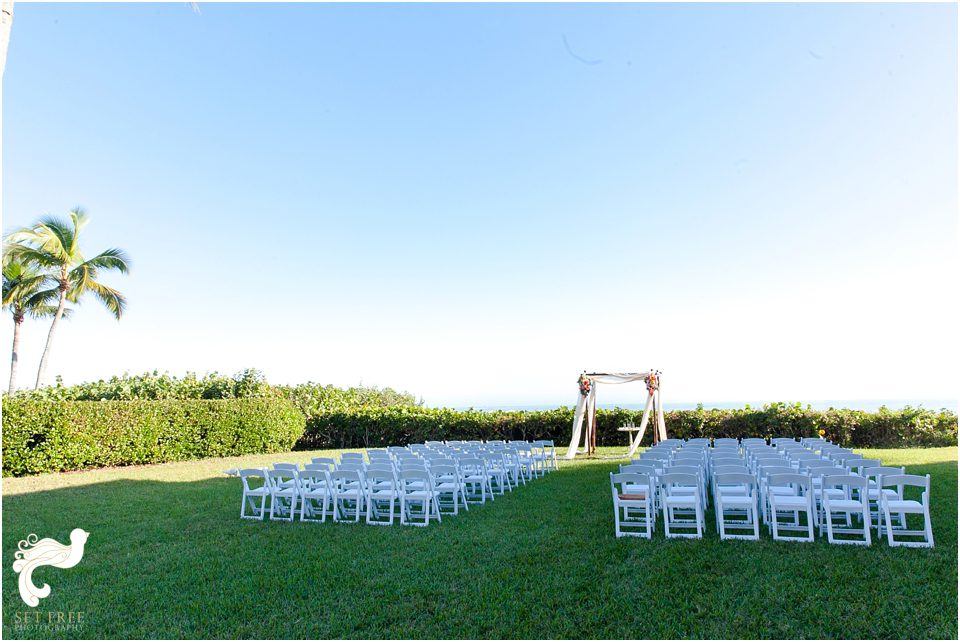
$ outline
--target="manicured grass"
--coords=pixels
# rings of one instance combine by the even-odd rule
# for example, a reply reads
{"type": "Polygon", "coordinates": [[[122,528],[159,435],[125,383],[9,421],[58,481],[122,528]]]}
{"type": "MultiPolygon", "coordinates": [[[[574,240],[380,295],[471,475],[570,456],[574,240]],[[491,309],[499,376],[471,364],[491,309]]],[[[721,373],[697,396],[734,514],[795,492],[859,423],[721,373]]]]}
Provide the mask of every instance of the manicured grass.
{"type": "Polygon", "coordinates": [[[428,528],[242,521],[238,518],[241,481],[221,475],[226,468],[283,461],[305,461],[319,453],[293,453],[3,480],[3,637],[431,638],[957,638],[957,452],[955,448],[864,451],[915,473],[931,473],[936,549],[891,549],[883,542],[869,548],[775,542],[718,541],[711,523],[703,541],[615,539],[608,476],[619,461],[603,459],[564,464],[561,470],[488,504],[428,528]],[[32,611],[20,599],[11,565],[18,541],[32,533],[66,542],[73,527],[91,532],[82,563],[72,569],[43,568],[34,574],[36,584],[49,583],[53,593],[32,611]],[[85,626],[80,632],[15,630],[15,612],[83,611],[85,626]]]}

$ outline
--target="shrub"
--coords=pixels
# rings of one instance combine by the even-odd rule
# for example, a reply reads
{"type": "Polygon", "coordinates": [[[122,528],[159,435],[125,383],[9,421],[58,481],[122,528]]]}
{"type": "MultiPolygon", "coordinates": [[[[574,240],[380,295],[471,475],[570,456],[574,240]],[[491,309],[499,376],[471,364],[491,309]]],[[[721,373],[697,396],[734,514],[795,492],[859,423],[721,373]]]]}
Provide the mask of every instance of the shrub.
{"type": "MultiPolygon", "coordinates": [[[[957,445],[957,416],[949,410],[936,411],[910,407],[895,411],[884,408],[875,413],[853,410],[818,411],[795,404],[775,403],[762,408],[677,410],[664,413],[669,436],[678,438],[725,437],[817,436],[822,429],[827,439],[847,446],[868,447],[944,446],[957,445]]],[[[373,447],[446,439],[552,439],[559,445],[570,440],[574,410],[568,407],[542,411],[482,411],[393,406],[381,408],[364,408],[320,413],[307,418],[306,431],[297,444],[297,449],[373,447]]],[[[615,408],[597,410],[597,445],[627,445],[627,436],[616,428],[626,423],[640,424],[642,411],[615,408]]],[[[653,435],[652,426],[646,432],[643,444],[650,444],[653,435]]]]}
{"type": "Polygon", "coordinates": [[[98,401],[38,401],[16,397],[4,399],[2,435],[2,476],[16,476],[96,467],[156,463],[200,458],[283,451],[290,450],[305,430],[304,416],[291,401],[280,398],[255,398],[220,400],[98,401]]]}

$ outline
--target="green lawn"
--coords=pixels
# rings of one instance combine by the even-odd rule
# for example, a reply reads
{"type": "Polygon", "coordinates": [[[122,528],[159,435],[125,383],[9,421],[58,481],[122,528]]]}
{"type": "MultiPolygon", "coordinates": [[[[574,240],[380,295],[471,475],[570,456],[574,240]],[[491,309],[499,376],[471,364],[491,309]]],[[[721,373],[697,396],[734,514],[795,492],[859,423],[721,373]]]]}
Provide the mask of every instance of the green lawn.
{"type": "Polygon", "coordinates": [[[614,539],[608,474],[619,462],[608,459],[578,461],[489,504],[427,528],[241,521],[238,517],[241,481],[220,474],[226,468],[282,461],[307,461],[314,453],[258,456],[3,480],[3,637],[178,638],[957,638],[957,452],[955,448],[864,451],[915,473],[931,473],[936,549],[890,549],[884,542],[868,548],[774,542],[718,541],[708,512],[708,536],[701,541],[614,539]],[[40,613],[82,611],[85,624],[81,632],[15,630],[16,614],[31,611],[20,599],[11,565],[18,541],[32,533],[66,542],[73,527],[91,533],[82,562],[72,569],[43,568],[34,575],[36,584],[49,583],[54,590],[38,607],[40,613]]]}

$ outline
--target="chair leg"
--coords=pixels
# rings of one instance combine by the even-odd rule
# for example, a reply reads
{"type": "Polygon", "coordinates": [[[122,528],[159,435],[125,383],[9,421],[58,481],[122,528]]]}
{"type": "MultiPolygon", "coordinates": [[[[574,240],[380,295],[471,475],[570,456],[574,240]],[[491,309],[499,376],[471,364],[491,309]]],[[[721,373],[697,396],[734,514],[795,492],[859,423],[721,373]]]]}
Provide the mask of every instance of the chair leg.
{"type": "Polygon", "coordinates": [[[885,515],[886,533],[889,547],[893,547],[897,545],[894,538],[894,534],[891,521],[891,515],[889,510],[884,511],[885,515]]]}

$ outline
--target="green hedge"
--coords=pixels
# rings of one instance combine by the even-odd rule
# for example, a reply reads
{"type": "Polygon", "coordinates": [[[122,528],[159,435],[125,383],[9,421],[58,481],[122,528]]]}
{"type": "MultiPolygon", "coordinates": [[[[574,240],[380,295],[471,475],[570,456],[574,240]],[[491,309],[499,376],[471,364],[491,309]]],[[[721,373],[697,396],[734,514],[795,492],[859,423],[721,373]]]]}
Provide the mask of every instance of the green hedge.
{"type": "MultiPolygon", "coordinates": [[[[668,434],[676,438],[723,437],[817,436],[821,431],[830,441],[853,447],[957,446],[957,416],[949,410],[934,411],[920,408],[871,412],[832,409],[823,411],[802,408],[797,404],[769,404],[762,408],[681,410],[664,413],[668,434]]],[[[574,409],[567,407],[544,411],[463,411],[417,407],[359,408],[345,412],[330,412],[308,418],[306,431],[297,445],[297,449],[372,447],[442,439],[553,439],[558,444],[569,443],[574,409]]],[[[639,425],[643,411],[619,409],[599,409],[597,415],[597,445],[626,446],[628,435],[615,429],[628,422],[639,425]]],[[[648,430],[643,443],[652,441],[652,430],[648,430]]]]}
{"type": "MultiPolygon", "coordinates": [[[[401,405],[323,411],[305,418],[299,404],[277,397],[210,400],[48,401],[6,397],[3,402],[2,467],[4,477],[107,466],[156,463],[210,457],[285,451],[295,447],[299,449],[373,447],[446,439],[552,439],[561,446],[569,442],[574,409],[566,407],[544,411],[462,411],[401,405]]],[[[910,408],[894,411],[814,410],[795,404],[771,404],[759,409],[708,410],[703,408],[666,412],[666,425],[671,438],[724,437],[816,436],[820,434],[837,443],[854,447],[957,446],[957,416],[952,412],[910,408]]],[[[627,436],[616,428],[627,422],[639,423],[643,412],[622,409],[598,410],[598,446],[626,446],[627,436]]],[[[653,430],[649,430],[644,441],[649,444],[653,430]]]]}
{"type": "Polygon", "coordinates": [[[285,451],[290,450],[305,431],[305,417],[291,401],[277,398],[256,398],[215,400],[103,401],[33,401],[14,397],[3,400],[2,451],[2,476],[15,476],[107,466],[157,463],[211,457],[285,451]]]}

